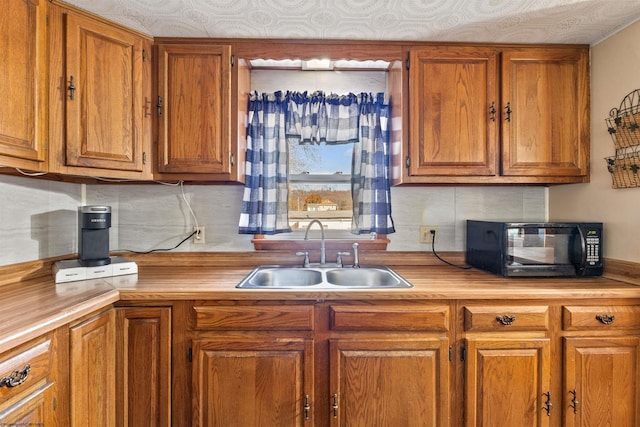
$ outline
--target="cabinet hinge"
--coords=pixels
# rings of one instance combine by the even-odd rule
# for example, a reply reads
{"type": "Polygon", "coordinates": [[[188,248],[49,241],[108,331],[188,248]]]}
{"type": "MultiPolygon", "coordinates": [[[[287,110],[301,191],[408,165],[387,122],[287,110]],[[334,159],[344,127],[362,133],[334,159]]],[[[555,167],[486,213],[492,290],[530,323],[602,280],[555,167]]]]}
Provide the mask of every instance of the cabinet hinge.
{"type": "Polygon", "coordinates": [[[146,62],[146,50],[144,49],[142,49],[142,61],[145,62],[146,62]]]}
{"type": "Polygon", "coordinates": [[[232,67],[235,66],[235,55],[231,55],[230,60],[231,65],[232,67]]]}
{"type": "Polygon", "coordinates": [[[466,359],[466,349],[463,345],[460,350],[460,359],[463,363],[466,359]]]}
{"type": "Polygon", "coordinates": [[[143,165],[146,165],[147,157],[146,152],[143,152],[142,155],[142,161],[143,165]]]}
{"type": "Polygon", "coordinates": [[[453,358],[453,350],[452,346],[449,346],[449,361],[452,362],[453,358]]]}
{"type": "Polygon", "coordinates": [[[187,357],[189,362],[192,362],[193,355],[192,352],[192,348],[189,348],[188,351],[187,357]]]}
{"type": "Polygon", "coordinates": [[[53,400],[53,411],[56,411],[57,409],[57,399],[54,395],[53,400]]]}

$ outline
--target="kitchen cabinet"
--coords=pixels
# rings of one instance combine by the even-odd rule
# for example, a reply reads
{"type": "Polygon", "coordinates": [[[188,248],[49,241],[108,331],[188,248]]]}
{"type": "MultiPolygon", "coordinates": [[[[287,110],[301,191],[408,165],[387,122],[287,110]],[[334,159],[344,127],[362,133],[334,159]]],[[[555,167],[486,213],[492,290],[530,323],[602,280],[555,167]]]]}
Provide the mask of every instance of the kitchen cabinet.
{"type": "Polygon", "coordinates": [[[339,303],[235,302],[198,303],[194,307],[194,322],[192,384],[194,425],[228,425],[234,420],[248,426],[316,426],[325,425],[348,426],[393,425],[414,426],[448,426],[450,415],[449,309],[447,305],[429,305],[344,302],[339,303]]]}
{"type": "Polygon", "coordinates": [[[0,34],[2,38],[0,45],[0,56],[3,62],[0,72],[0,91],[5,99],[0,105],[0,165],[37,171],[47,171],[46,149],[47,145],[47,89],[48,85],[47,74],[47,38],[48,34],[47,21],[48,2],[43,0],[38,1],[8,0],[2,2],[2,13],[0,17],[0,34]]]}
{"type": "Polygon", "coordinates": [[[158,129],[157,162],[157,177],[163,179],[174,179],[224,181],[238,180],[238,144],[232,140],[231,132],[233,116],[231,110],[232,58],[230,45],[158,43],[157,48],[157,70],[158,92],[156,106],[158,129]]]}
{"type": "Polygon", "coordinates": [[[64,413],[58,414],[57,400],[61,397],[58,394],[58,357],[65,354],[57,354],[60,350],[57,345],[56,332],[50,332],[0,356],[0,425],[14,426],[25,425],[66,426],[64,413]]]}
{"type": "MultiPolygon", "coordinates": [[[[70,382],[69,387],[71,402],[70,426],[115,426],[116,379],[115,378],[116,333],[115,312],[113,308],[103,312],[70,327],[69,331],[70,347],[70,382]]],[[[146,401],[138,404],[148,404],[146,401]]]]}
{"type": "Polygon", "coordinates": [[[151,116],[150,93],[151,86],[150,39],[101,19],[77,10],[53,4],[51,8],[50,25],[50,72],[52,83],[50,93],[51,106],[50,121],[50,171],[67,174],[139,179],[151,179],[151,116]]]}
{"type": "Polygon", "coordinates": [[[550,412],[553,405],[551,383],[551,338],[547,335],[549,307],[545,306],[501,306],[470,305],[464,307],[465,353],[465,427],[479,426],[505,427],[514,425],[531,426],[550,426],[550,412]]]}
{"type": "Polygon", "coordinates": [[[640,396],[639,392],[640,360],[640,307],[614,305],[610,306],[563,306],[563,322],[566,335],[563,339],[565,371],[564,382],[564,427],[593,427],[607,425],[626,427],[636,426],[640,421],[640,396]]]}
{"type": "Polygon", "coordinates": [[[315,409],[313,376],[314,372],[314,345],[312,336],[314,307],[310,305],[289,305],[257,304],[253,305],[199,304],[194,306],[196,332],[192,346],[193,361],[192,376],[193,425],[220,426],[236,425],[273,427],[278,426],[314,426],[315,409]]]}
{"type": "Polygon", "coordinates": [[[116,312],[116,372],[117,396],[116,407],[117,425],[125,427],[152,426],[159,427],[171,425],[171,307],[117,307],[116,312]]]}
{"type": "Polygon", "coordinates": [[[414,47],[410,49],[409,94],[409,137],[405,147],[406,159],[405,171],[398,182],[415,183],[553,183],[584,182],[588,180],[589,128],[588,47],[533,47],[461,46],[414,47]]]}

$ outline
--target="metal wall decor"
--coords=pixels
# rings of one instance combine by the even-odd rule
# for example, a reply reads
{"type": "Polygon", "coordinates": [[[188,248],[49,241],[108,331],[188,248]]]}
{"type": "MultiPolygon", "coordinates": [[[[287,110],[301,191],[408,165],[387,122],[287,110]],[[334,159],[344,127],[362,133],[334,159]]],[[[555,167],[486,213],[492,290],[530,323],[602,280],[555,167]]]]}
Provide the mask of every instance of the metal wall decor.
{"type": "Polygon", "coordinates": [[[623,188],[640,187],[640,89],[636,89],[624,97],[619,108],[613,108],[606,120],[608,131],[612,138],[615,149],[615,155],[605,158],[608,170],[612,177],[612,188],[623,188]]]}

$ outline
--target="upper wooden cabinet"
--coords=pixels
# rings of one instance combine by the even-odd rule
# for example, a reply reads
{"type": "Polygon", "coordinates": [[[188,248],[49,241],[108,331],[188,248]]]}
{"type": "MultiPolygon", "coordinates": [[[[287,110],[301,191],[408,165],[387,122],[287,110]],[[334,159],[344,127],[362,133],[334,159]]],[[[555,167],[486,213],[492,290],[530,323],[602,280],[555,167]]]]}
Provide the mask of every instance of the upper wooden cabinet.
{"type": "Polygon", "coordinates": [[[502,164],[502,176],[573,177],[578,181],[587,176],[589,157],[589,98],[588,49],[551,47],[547,48],[517,48],[505,50],[502,54],[502,164]]]}
{"type": "Polygon", "coordinates": [[[230,45],[192,44],[161,44],[157,47],[157,65],[158,93],[156,105],[158,128],[157,173],[159,178],[176,179],[226,181],[236,179],[238,157],[237,144],[232,144],[231,129],[232,120],[231,103],[232,59],[230,45]]]}
{"type": "Polygon", "coordinates": [[[410,176],[493,176],[497,174],[498,119],[490,112],[498,107],[498,50],[490,48],[485,49],[476,47],[440,48],[436,48],[411,50],[410,95],[410,138],[408,167],[410,176]]]}
{"type": "Polygon", "coordinates": [[[93,17],[74,11],[52,6],[51,27],[51,75],[53,82],[51,86],[51,171],[71,174],[144,179],[151,178],[150,125],[151,114],[150,103],[150,41],[140,35],[93,17]]]}
{"type": "Polygon", "coordinates": [[[0,106],[0,165],[42,171],[47,170],[47,161],[45,152],[47,133],[47,27],[46,23],[48,2],[44,0],[7,0],[2,2],[2,12],[0,16],[0,56],[3,64],[0,68],[0,92],[5,99],[0,106]]]}
{"type": "Polygon", "coordinates": [[[588,47],[527,47],[436,46],[410,49],[409,93],[409,137],[404,146],[406,165],[401,177],[396,177],[396,182],[417,183],[551,183],[582,182],[588,181],[589,139],[589,108],[588,47]]]}

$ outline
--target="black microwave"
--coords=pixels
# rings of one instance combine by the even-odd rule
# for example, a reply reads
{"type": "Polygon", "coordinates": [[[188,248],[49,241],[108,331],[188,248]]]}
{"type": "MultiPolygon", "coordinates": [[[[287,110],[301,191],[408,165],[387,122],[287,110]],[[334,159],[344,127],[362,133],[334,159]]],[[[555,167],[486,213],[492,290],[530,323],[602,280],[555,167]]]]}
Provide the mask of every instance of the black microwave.
{"type": "Polygon", "coordinates": [[[568,276],[572,277],[585,276],[598,276],[602,274],[603,268],[602,256],[603,228],[602,223],[570,222],[515,222],[468,220],[466,228],[466,262],[472,266],[493,273],[511,277],[528,276],[568,276]]]}

